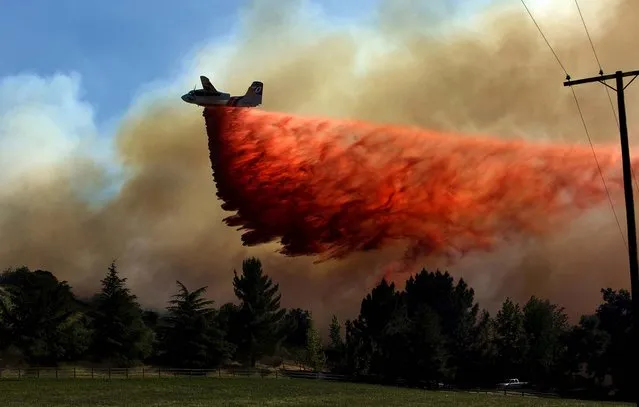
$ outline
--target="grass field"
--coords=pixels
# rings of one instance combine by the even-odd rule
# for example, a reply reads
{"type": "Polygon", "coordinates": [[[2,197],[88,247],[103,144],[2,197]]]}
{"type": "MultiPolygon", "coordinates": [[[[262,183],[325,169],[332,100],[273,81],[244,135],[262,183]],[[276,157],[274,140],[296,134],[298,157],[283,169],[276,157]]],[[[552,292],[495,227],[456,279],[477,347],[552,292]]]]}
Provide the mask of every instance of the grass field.
{"type": "Polygon", "coordinates": [[[7,379],[0,380],[0,405],[4,407],[25,406],[45,406],[49,407],[70,406],[176,406],[184,407],[199,406],[373,406],[509,406],[513,407],[522,406],[628,406],[629,404],[600,403],[516,396],[427,391],[369,385],[298,379],[265,380],[254,378],[219,379],[203,378],[102,380],[99,379],[60,380],[42,378],[17,380],[7,379]]]}

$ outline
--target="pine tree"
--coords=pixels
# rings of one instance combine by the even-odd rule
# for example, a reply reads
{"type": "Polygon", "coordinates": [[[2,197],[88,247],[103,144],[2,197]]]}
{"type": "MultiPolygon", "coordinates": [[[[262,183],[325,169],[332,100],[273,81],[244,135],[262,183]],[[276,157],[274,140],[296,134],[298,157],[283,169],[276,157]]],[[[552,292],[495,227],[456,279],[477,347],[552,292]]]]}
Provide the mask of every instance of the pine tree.
{"type": "Polygon", "coordinates": [[[243,262],[241,277],[234,270],[234,278],[233,282],[235,295],[243,302],[238,316],[241,327],[242,333],[239,345],[238,354],[246,358],[253,368],[260,356],[272,352],[281,339],[282,334],[279,328],[283,317],[285,313],[285,309],[280,309],[280,302],[279,285],[274,283],[268,275],[264,274],[260,260],[256,258],[249,258],[243,262]]]}
{"type": "Polygon", "coordinates": [[[307,362],[310,367],[315,371],[321,371],[325,368],[326,360],[319,332],[315,329],[313,320],[311,319],[308,329],[307,336],[307,344],[306,348],[307,356],[307,362]]]}
{"type": "Polygon", "coordinates": [[[186,368],[204,368],[216,366],[229,356],[231,349],[224,339],[224,333],[218,326],[216,319],[216,311],[212,306],[214,301],[202,299],[207,287],[202,287],[194,291],[190,291],[178,280],[178,293],[174,295],[167,310],[169,315],[164,319],[165,324],[162,328],[163,361],[171,367],[186,368]]]}
{"type": "Polygon", "coordinates": [[[126,279],[119,276],[115,262],[109,267],[106,277],[101,281],[102,289],[93,302],[93,308],[91,314],[94,334],[91,353],[95,359],[111,363],[118,366],[129,366],[139,362],[149,356],[152,350],[153,335],[151,330],[145,326],[142,318],[143,312],[135,297],[125,285],[126,279]]]}

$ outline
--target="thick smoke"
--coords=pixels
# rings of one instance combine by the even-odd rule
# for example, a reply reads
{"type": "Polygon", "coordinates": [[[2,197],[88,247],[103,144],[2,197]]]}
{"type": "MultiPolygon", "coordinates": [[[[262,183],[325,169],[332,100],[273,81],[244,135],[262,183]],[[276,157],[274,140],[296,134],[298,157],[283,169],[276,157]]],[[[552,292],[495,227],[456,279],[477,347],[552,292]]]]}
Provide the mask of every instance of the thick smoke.
{"type": "MultiPolygon", "coordinates": [[[[85,201],[80,193],[105,183],[105,173],[88,159],[80,157],[48,170],[48,179],[29,178],[0,194],[0,264],[47,268],[84,291],[95,289],[109,262],[115,257],[143,303],[163,306],[177,277],[189,286],[208,285],[211,296],[219,302],[232,300],[231,274],[245,255],[260,255],[267,271],[280,283],[285,306],[309,307],[322,319],[336,311],[343,319],[354,314],[362,297],[390,261],[403,257],[406,247],[401,245],[316,265],[314,257],[287,258],[275,252],[281,247],[273,243],[248,249],[241,246],[241,233],[223,224],[222,219],[233,214],[222,211],[212,182],[205,130],[200,109],[182,105],[178,94],[167,95],[167,102],[133,115],[118,129],[117,150],[128,177],[116,198],[100,207],[85,201]]],[[[238,92],[255,78],[265,82],[265,110],[419,126],[438,131],[483,133],[508,138],[518,137],[585,144],[586,138],[570,91],[561,85],[564,76],[522,7],[498,9],[449,33],[435,26],[425,31],[422,20],[416,22],[413,6],[392,2],[381,3],[378,21],[364,29],[328,29],[312,25],[317,17],[300,15],[299,1],[259,2],[246,13],[239,43],[224,63],[233,67],[233,75],[222,82],[209,65],[200,67],[222,89],[238,92]],[[383,44],[375,50],[370,44],[383,44]]],[[[567,306],[570,313],[587,312],[598,302],[600,286],[627,286],[627,265],[624,246],[611,211],[605,201],[597,209],[567,225],[562,232],[540,239],[518,240],[489,255],[470,255],[450,271],[469,280],[483,306],[494,307],[508,294],[522,301],[532,294],[546,296],[567,306]]],[[[594,9],[597,0],[581,3],[605,71],[638,68],[634,46],[639,10],[632,0],[610,2],[603,11],[594,9]]],[[[575,9],[561,23],[540,17],[540,23],[570,73],[575,77],[596,74],[598,69],[575,9]]],[[[606,92],[594,83],[576,89],[592,138],[600,143],[615,142],[617,131],[606,92]]],[[[638,93],[630,86],[627,95],[630,130],[637,128],[638,93]]],[[[623,226],[622,198],[616,193],[613,198],[623,226]]],[[[422,263],[432,268],[439,264],[424,257],[422,263]]]]}

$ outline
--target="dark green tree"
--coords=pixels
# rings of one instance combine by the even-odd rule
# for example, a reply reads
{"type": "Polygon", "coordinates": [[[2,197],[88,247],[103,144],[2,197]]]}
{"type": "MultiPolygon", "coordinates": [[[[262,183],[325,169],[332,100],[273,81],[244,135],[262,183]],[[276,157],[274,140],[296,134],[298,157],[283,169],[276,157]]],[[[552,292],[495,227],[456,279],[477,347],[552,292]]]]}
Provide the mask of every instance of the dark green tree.
{"type": "Polygon", "coordinates": [[[239,318],[240,312],[240,307],[237,305],[229,302],[222,305],[219,309],[216,316],[216,321],[218,326],[224,333],[224,337],[225,341],[232,345],[233,353],[229,356],[234,359],[238,345],[242,340],[242,329],[241,322],[239,318]]]}
{"type": "Polygon", "coordinates": [[[498,312],[495,319],[495,343],[497,352],[496,365],[498,375],[501,376],[500,380],[505,380],[509,378],[516,377],[524,379],[522,375],[526,373],[524,365],[525,357],[527,353],[527,342],[524,325],[524,315],[519,305],[515,303],[509,298],[507,298],[498,312]]]}
{"type": "Polygon", "coordinates": [[[0,284],[0,352],[6,352],[13,342],[12,327],[10,316],[13,306],[9,289],[0,284]]]}
{"type": "Polygon", "coordinates": [[[496,383],[502,379],[495,372],[496,366],[497,352],[495,336],[495,323],[488,312],[484,310],[477,319],[477,323],[471,328],[471,337],[469,341],[468,348],[463,351],[464,360],[457,359],[458,365],[454,367],[457,372],[456,378],[458,386],[463,387],[492,387],[496,383]]]}
{"type": "Polygon", "coordinates": [[[102,289],[93,300],[91,313],[93,333],[93,337],[91,353],[94,359],[118,366],[129,366],[139,363],[151,355],[153,344],[153,333],[144,323],[142,310],[135,297],[125,285],[126,279],[119,276],[115,262],[110,265],[105,278],[101,280],[102,289]]]}
{"type": "Polygon", "coordinates": [[[556,386],[564,374],[562,363],[566,349],[566,335],[568,331],[568,318],[563,308],[551,303],[547,300],[542,300],[534,296],[523,307],[523,324],[527,342],[525,360],[526,370],[529,380],[540,386],[556,386]]]}
{"type": "MultiPolygon", "coordinates": [[[[358,318],[354,321],[352,333],[358,333],[360,342],[358,359],[362,360],[362,365],[367,367],[367,370],[359,372],[365,374],[371,374],[389,377],[392,373],[385,372],[385,367],[392,359],[392,348],[388,346],[387,327],[392,318],[398,319],[405,314],[397,314],[397,310],[401,305],[401,298],[395,287],[394,283],[388,283],[384,278],[362,301],[358,318]]],[[[400,337],[400,332],[393,331],[395,340],[400,337]]]]}
{"type": "Polygon", "coordinates": [[[274,283],[263,271],[261,263],[258,258],[250,258],[243,261],[241,277],[235,271],[233,283],[235,294],[241,302],[238,318],[241,326],[242,334],[238,346],[238,354],[253,367],[261,356],[272,353],[282,338],[281,321],[285,313],[285,309],[280,309],[280,302],[279,285],[274,283]]]}
{"type": "Polygon", "coordinates": [[[344,369],[345,359],[344,361],[345,351],[345,344],[341,334],[341,326],[336,315],[333,315],[329,328],[329,344],[325,351],[327,360],[332,370],[338,372],[344,369]]]}
{"type": "Polygon", "coordinates": [[[370,369],[370,355],[368,351],[369,349],[367,345],[369,341],[364,336],[364,335],[356,321],[347,320],[345,323],[344,357],[345,361],[344,366],[340,371],[343,373],[356,376],[367,373],[370,369]]]}
{"type": "Polygon", "coordinates": [[[632,310],[630,293],[626,290],[616,291],[609,288],[601,290],[604,302],[596,309],[596,315],[599,320],[599,328],[608,334],[609,342],[605,352],[605,357],[608,365],[606,370],[612,377],[614,387],[625,397],[632,397],[636,387],[636,379],[635,367],[633,363],[635,359],[634,354],[638,351],[635,340],[633,340],[632,323],[632,310]]]}
{"type": "Polygon", "coordinates": [[[473,340],[467,353],[467,360],[462,365],[465,370],[465,376],[466,380],[461,383],[462,385],[491,387],[503,378],[497,376],[495,371],[497,355],[497,350],[495,336],[495,323],[488,312],[484,310],[479,317],[477,323],[472,331],[473,340]]]}
{"type": "Polygon", "coordinates": [[[0,319],[3,323],[0,333],[0,342],[3,348],[16,347],[28,363],[34,365],[55,365],[61,361],[76,360],[84,356],[90,340],[90,334],[82,305],[74,296],[69,285],[63,281],[59,281],[48,271],[37,270],[32,272],[26,267],[6,270],[0,277],[0,319]]]}
{"type": "Polygon", "coordinates": [[[292,350],[296,349],[305,348],[307,343],[307,336],[308,330],[311,324],[311,316],[309,311],[297,308],[287,310],[282,320],[282,328],[284,337],[282,345],[292,350]]]}
{"type": "Polygon", "coordinates": [[[307,336],[311,322],[311,317],[309,311],[297,308],[287,310],[282,320],[281,327],[281,335],[283,339],[281,345],[280,352],[286,359],[290,359],[301,365],[307,362],[307,344],[308,340],[307,336]]]}
{"type": "Polygon", "coordinates": [[[233,323],[237,318],[240,308],[235,304],[229,302],[222,305],[219,309],[217,315],[217,320],[220,328],[227,332],[231,330],[231,327],[233,323]]]}
{"type": "Polygon", "coordinates": [[[401,378],[408,381],[424,381],[440,379],[445,359],[445,338],[442,333],[439,315],[424,301],[416,301],[412,294],[397,292],[393,283],[382,280],[362,302],[358,319],[352,325],[348,323],[346,343],[347,363],[357,366],[358,373],[374,375],[386,381],[391,382],[401,378]]]}
{"type": "Polygon", "coordinates": [[[333,315],[329,328],[329,334],[330,344],[331,348],[336,349],[341,349],[343,345],[343,340],[341,334],[341,327],[338,319],[336,315],[333,315]]]}
{"type": "Polygon", "coordinates": [[[455,284],[453,277],[447,272],[443,273],[438,270],[434,272],[429,272],[425,268],[419,273],[411,277],[406,281],[405,297],[409,318],[416,312],[422,312],[426,306],[435,313],[441,325],[440,330],[444,342],[443,353],[439,356],[443,358],[442,372],[448,380],[453,380],[462,383],[473,379],[467,376],[471,369],[464,364],[469,363],[473,340],[473,331],[476,324],[479,307],[474,301],[474,291],[468,287],[464,280],[460,280],[455,284]]]}
{"type": "Polygon", "coordinates": [[[325,367],[326,359],[320,335],[318,331],[315,327],[312,318],[309,318],[309,323],[306,337],[307,341],[306,346],[307,362],[308,366],[315,371],[322,371],[325,367]]]}
{"type": "Polygon", "coordinates": [[[143,311],[142,316],[143,321],[147,327],[154,331],[155,331],[158,326],[158,324],[160,320],[160,313],[156,311],[147,309],[143,311]]]}
{"type": "Polygon", "coordinates": [[[232,347],[225,339],[225,333],[219,327],[216,318],[216,311],[213,307],[214,301],[202,298],[208,287],[202,287],[194,291],[190,291],[181,282],[177,280],[178,291],[169,302],[167,309],[167,316],[163,318],[160,337],[162,341],[162,360],[169,366],[181,368],[209,368],[217,366],[229,358],[233,351],[232,347]]]}
{"type": "Polygon", "coordinates": [[[151,353],[147,358],[147,362],[152,364],[156,364],[160,362],[159,356],[161,344],[161,339],[158,332],[160,319],[160,312],[153,310],[148,309],[143,311],[142,315],[142,319],[146,327],[149,328],[152,334],[152,349],[151,353]]]}
{"type": "Polygon", "coordinates": [[[607,358],[608,347],[610,343],[610,334],[601,329],[598,315],[585,315],[580,318],[579,323],[571,329],[566,339],[567,350],[564,354],[564,367],[568,372],[571,377],[567,377],[568,387],[589,388],[591,392],[595,392],[601,389],[606,375],[609,371],[609,361],[607,358]]]}
{"type": "Polygon", "coordinates": [[[423,304],[407,313],[407,319],[396,324],[399,332],[406,332],[391,343],[395,354],[391,359],[397,366],[393,367],[401,378],[402,371],[408,381],[429,382],[438,381],[444,378],[447,360],[446,337],[443,332],[440,316],[428,305],[423,304]],[[401,364],[396,363],[401,360],[401,364]]]}

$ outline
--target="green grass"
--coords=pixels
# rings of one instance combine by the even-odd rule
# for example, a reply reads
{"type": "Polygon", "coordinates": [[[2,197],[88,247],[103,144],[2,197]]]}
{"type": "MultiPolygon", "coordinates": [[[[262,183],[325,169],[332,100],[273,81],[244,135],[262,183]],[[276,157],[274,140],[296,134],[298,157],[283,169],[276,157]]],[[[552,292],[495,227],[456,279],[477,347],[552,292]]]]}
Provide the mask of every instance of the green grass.
{"type": "Polygon", "coordinates": [[[9,379],[0,380],[0,406],[6,407],[21,406],[177,406],[181,407],[204,406],[344,406],[352,407],[363,406],[496,406],[567,406],[610,406],[623,404],[584,402],[578,401],[515,396],[445,392],[430,392],[418,390],[348,383],[340,383],[299,379],[282,379],[270,380],[255,378],[194,378],[106,380],[96,379],[60,380],[39,378],[15,380],[9,379]]]}

